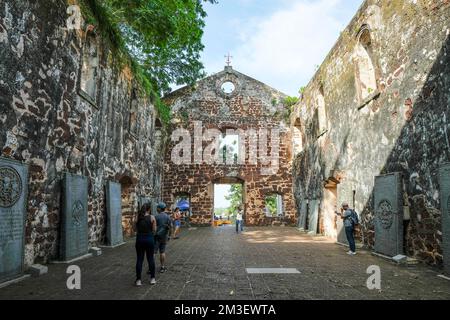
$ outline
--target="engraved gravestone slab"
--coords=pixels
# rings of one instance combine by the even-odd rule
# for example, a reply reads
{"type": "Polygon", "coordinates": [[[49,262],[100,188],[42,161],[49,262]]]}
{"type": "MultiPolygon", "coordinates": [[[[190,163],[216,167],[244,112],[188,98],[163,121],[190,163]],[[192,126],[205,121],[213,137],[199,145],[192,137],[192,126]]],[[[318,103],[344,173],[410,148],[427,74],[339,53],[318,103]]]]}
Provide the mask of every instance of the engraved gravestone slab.
{"type": "MultiPolygon", "coordinates": [[[[345,181],[337,185],[337,211],[340,212],[341,204],[347,202],[351,208],[353,205],[353,188],[351,183],[345,181]]],[[[337,235],[337,242],[340,243],[347,244],[348,242],[346,237],[345,230],[342,218],[338,215],[336,219],[337,235]]]]}
{"type": "Polygon", "coordinates": [[[300,203],[300,210],[299,223],[298,227],[302,230],[305,230],[306,226],[307,210],[307,201],[304,199],[302,199],[300,203]]]}
{"type": "Polygon", "coordinates": [[[151,199],[152,215],[156,215],[157,213],[157,206],[159,202],[157,198],[151,198],[151,199]]]}
{"type": "Polygon", "coordinates": [[[403,253],[403,209],[401,175],[399,172],[375,177],[374,196],[374,207],[375,251],[388,256],[392,257],[403,253]]]}
{"type": "Polygon", "coordinates": [[[318,225],[319,203],[320,202],[317,200],[310,200],[309,204],[308,221],[308,233],[312,234],[316,234],[317,233],[318,225]]]}
{"type": "Polygon", "coordinates": [[[111,246],[115,246],[123,243],[122,218],[121,184],[109,181],[107,183],[106,197],[107,203],[107,221],[106,236],[107,244],[111,246]]]}
{"type": "Polygon", "coordinates": [[[149,197],[143,196],[139,196],[138,199],[138,210],[140,210],[144,204],[149,203],[151,204],[152,203],[152,199],[149,197]]]}
{"type": "Polygon", "coordinates": [[[63,261],[67,261],[88,254],[88,191],[87,193],[88,183],[87,177],[75,175],[70,173],[65,173],[63,181],[63,206],[61,221],[61,232],[60,253],[60,257],[63,261]]]}
{"type": "Polygon", "coordinates": [[[11,279],[21,275],[23,271],[24,243],[24,234],[26,214],[27,189],[28,173],[28,166],[16,161],[0,158],[0,283],[11,279]]]}
{"type": "Polygon", "coordinates": [[[450,163],[446,163],[439,168],[439,177],[440,199],[440,203],[442,219],[442,246],[444,265],[444,269],[447,274],[450,274],[450,163]]]}

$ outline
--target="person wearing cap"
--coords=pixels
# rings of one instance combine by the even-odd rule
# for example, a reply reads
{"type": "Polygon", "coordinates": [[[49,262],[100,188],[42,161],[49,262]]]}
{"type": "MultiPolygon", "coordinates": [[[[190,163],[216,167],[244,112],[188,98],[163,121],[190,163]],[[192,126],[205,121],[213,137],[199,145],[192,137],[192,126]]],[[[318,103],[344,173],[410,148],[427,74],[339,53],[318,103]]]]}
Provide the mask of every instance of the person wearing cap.
{"type": "Polygon", "coordinates": [[[165,264],[166,257],[165,254],[166,245],[168,240],[168,236],[170,233],[172,224],[169,215],[165,211],[167,206],[164,202],[160,202],[157,206],[157,214],[155,217],[156,223],[155,246],[155,255],[159,250],[160,257],[160,261],[161,267],[160,272],[163,273],[167,271],[165,264]]]}
{"type": "Polygon", "coordinates": [[[341,208],[341,212],[336,212],[336,214],[340,216],[343,220],[343,222],[347,239],[349,244],[350,250],[346,253],[350,255],[355,255],[356,253],[356,249],[354,235],[354,222],[352,218],[353,212],[349,207],[349,203],[343,202],[341,208]]]}

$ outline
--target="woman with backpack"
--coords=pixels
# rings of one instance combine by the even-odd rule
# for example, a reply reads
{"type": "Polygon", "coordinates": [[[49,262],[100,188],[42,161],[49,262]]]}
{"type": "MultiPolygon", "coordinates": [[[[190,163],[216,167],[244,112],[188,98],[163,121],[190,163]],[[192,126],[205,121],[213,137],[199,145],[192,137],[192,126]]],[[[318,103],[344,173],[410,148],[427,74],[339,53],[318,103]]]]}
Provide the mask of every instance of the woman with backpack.
{"type": "Polygon", "coordinates": [[[155,246],[154,239],[154,235],[156,232],[156,222],[155,218],[151,214],[151,206],[148,204],[144,204],[141,209],[139,213],[138,218],[136,225],[137,233],[135,246],[137,255],[136,270],[136,286],[141,286],[142,284],[141,278],[142,274],[142,269],[145,256],[146,254],[149,267],[150,278],[151,278],[150,282],[152,285],[156,284],[155,273],[154,248],[155,246]]]}

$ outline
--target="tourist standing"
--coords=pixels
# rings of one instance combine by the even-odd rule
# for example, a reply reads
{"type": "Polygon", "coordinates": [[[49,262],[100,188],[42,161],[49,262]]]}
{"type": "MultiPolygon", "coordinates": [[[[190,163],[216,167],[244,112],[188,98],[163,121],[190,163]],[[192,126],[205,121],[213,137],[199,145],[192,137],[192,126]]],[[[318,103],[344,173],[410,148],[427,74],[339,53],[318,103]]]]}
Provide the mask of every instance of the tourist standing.
{"type": "Polygon", "coordinates": [[[158,214],[155,216],[156,224],[155,246],[156,248],[155,253],[159,252],[160,258],[160,263],[161,265],[160,272],[163,273],[167,271],[165,264],[166,259],[165,252],[166,246],[171,229],[171,220],[169,216],[165,211],[166,207],[166,203],[160,202],[157,206],[157,210],[158,214]]]}
{"type": "Polygon", "coordinates": [[[243,211],[241,206],[239,206],[238,209],[236,217],[236,233],[239,233],[239,228],[242,233],[243,231],[243,211]]]}
{"type": "Polygon", "coordinates": [[[356,253],[356,248],[355,244],[354,233],[355,225],[358,224],[358,217],[355,211],[349,208],[349,207],[348,203],[344,202],[341,207],[341,212],[336,212],[336,214],[340,216],[343,220],[343,222],[347,239],[349,244],[350,250],[346,253],[350,255],[355,255],[356,253]]]}
{"type": "Polygon", "coordinates": [[[141,278],[144,259],[146,254],[149,267],[149,271],[151,280],[150,282],[153,286],[156,283],[155,276],[154,245],[155,247],[154,239],[154,235],[156,232],[156,223],[155,219],[151,214],[151,208],[149,204],[144,204],[141,209],[139,213],[138,218],[136,225],[137,234],[136,238],[136,242],[135,246],[137,255],[136,270],[136,286],[141,286],[142,282],[141,278]]]}
{"type": "Polygon", "coordinates": [[[173,215],[173,229],[174,227],[173,238],[175,239],[179,239],[179,235],[181,224],[181,216],[179,208],[177,207],[174,212],[173,215]]]}

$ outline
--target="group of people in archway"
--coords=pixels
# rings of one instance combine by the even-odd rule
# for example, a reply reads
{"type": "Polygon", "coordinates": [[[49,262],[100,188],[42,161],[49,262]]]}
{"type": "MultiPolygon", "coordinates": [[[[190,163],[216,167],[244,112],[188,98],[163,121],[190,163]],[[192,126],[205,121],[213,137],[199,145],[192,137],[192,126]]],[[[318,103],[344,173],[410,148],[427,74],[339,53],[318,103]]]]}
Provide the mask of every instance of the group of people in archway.
{"type": "Polygon", "coordinates": [[[160,273],[165,273],[167,269],[165,264],[166,260],[166,256],[165,251],[167,243],[171,238],[175,239],[179,239],[181,223],[183,216],[178,207],[172,213],[168,211],[165,203],[162,202],[157,205],[157,214],[152,216],[151,207],[149,203],[143,205],[139,212],[136,224],[136,243],[135,245],[137,257],[136,266],[136,286],[142,286],[142,270],[144,260],[146,256],[149,267],[148,273],[150,276],[150,284],[156,284],[156,270],[155,255],[159,253],[160,269],[160,273]]]}

